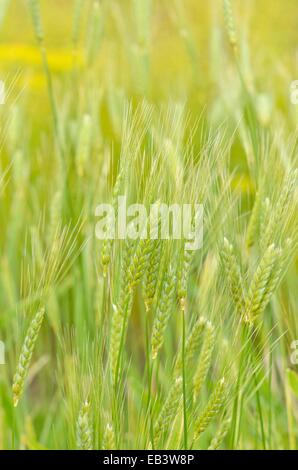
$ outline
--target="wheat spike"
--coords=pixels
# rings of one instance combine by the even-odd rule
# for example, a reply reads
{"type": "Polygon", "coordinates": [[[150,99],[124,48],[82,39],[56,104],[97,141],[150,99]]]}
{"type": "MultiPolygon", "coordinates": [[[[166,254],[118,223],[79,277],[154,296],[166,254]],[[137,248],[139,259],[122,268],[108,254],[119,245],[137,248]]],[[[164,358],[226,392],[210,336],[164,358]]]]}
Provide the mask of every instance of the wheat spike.
{"type": "MultiPolygon", "coordinates": [[[[104,239],[103,242],[101,252],[101,262],[103,269],[103,275],[106,276],[109,264],[110,264],[112,248],[113,246],[113,239],[104,239]]],[[[124,179],[124,171],[122,168],[118,173],[113,189],[112,194],[112,206],[114,210],[116,217],[118,212],[117,207],[118,209],[118,197],[120,193],[124,179]]],[[[108,225],[110,222],[108,220],[108,225]]]]}
{"type": "Polygon", "coordinates": [[[288,260],[288,255],[287,250],[291,251],[290,248],[292,241],[291,240],[287,240],[286,246],[284,250],[281,249],[277,249],[273,266],[262,298],[258,311],[253,319],[253,320],[264,311],[279,283],[281,279],[288,260]]]}
{"type": "Polygon", "coordinates": [[[205,332],[204,343],[203,341],[202,349],[200,354],[198,366],[193,380],[194,390],[194,399],[196,399],[200,393],[201,389],[206,377],[210,366],[211,358],[215,343],[215,334],[213,325],[208,321],[206,325],[205,332]]]}
{"type": "Polygon", "coordinates": [[[158,275],[160,267],[161,243],[159,239],[151,242],[152,250],[149,256],[145,279],[144,280],[144,284],[143,288],[144,294],[144,300],[147,312],[149,311],[154,299],[157,287],[158,279],[158,275]]]}
{"type": "Polygon", "coordinates": [[[232,7],[231,0],[223,0],[223,5],[225,22],[229,40],[230,44],[234,51],[235,52],[237,52],[238,44],[236,31],[235,26],[233,11],[232,7]]]}
{"type": "Polygon", "coordinates": [[[43,42],[44,37],[41,19],[40,7],[40,3],[39,0],[27,0],[28,2],[29,8],[32,18],[35,33],[37,41],[39,42],[43,42]]]}
{"type": "MultiPolygon", "coordinates": [[[[185,368],[189,367],[191,361],[195,355],[199,348],[200,343],[202,339],[202,336],[206,326],[207,320],[203,317],[199,317],[199,318],[194,325],[190,333],[187,338],[185,348],[185,368]]],[[[181,373],[182,363],[182,356],[180,351],[177,357],[175,365],[175,373],[181,373]]]]}
{"type": "Polygon", "coordinates": [[[190,270],[191,264],[193,257],[193,251],[185,249],[185,247],[184,247],[181,267],[179,271],[178,280],[178,288],[177,293],[181,308],[183,310],[185,309],[185,305],[187,294],[187,284],[190,270]]]}
{"type": "Polygon", "coordinates": [[[104,433],[103,440],[103,449],[106,450],[113,450],[116,448],[115,441],[115,436],[114,432],[113,427],[112,425],[108,423],[106,426],[104,433]]]}
{"type": "Polygon", "coordinates": [[[44,307],[37,312],[37,313],[31,322],[28,329],[20,354],[19,359],[14,377],[12,389],[13,393],[13,403],[15,407],[16,407],[23,393],[24,386],[26,378],[27,377],[31,359],[39,332],[44,318],[45,311],[44,307]]]}
{"type": "Polygon", "coordinates": [[[221,255],[223,262],[224,269],[227,277],[227,282],[233,301],[238,312],[241,316],[243,312],[244,300],[244,290],[242,278],[239,266],[238,265],[234,251],[233,245],[224,237],[224,241],[222,249],[221,255]]]}
{"type": "Polygon", "coordinates": [[[170,389],[168,396],[163,406],[155,423],[154,430],[154,442],[156,448],[163,433],[168,430],[176,415],[178,410],[179,405],[181,401],[182,395],[182,378],[178,377],[170,389]]]}
{"type": "Polygon", "coordinates": [[[278,200],[276,206],[272,208],[272,213],[262,235],[260,244],[261,248],[267,247],[279,234],[282,229],[281,219],[282,221],[285,213],[287,214],[289,206],[290,201],[296,187],[297,177],[298,173],[298,169],[296,169],[287,176],[278,200]]]}
{"type": "Polygon", "coordinates": [[[152,352],[152,357],[154,360],[157,356],[159,349],[162,347],[164,339],[164,334],[171,312],[173,298],[175,285],[175,278],[171,266],[165,274],[161,292],[159,301],[158,302],[152,330],[151,344],[152,352]]]}
{"type": "Polygon", "coordinates": [[[227,434],[229,430],[231,424],[231,420],[232,419],[228,418],[224,420],[223,420],[218,429],[208,448],[208,450],[216,450],[219,448],[227,434]]]}
{"type": "Polygon", "coordinates": [[[135,245],[134,241],[128,240],[125,241],[125,245],[121,268],[121,279],[119,300],[113,311],[111,326],[110,341],[110,364],[112,373],[112,377],[115,382],[116,379],[117,367],[118,363],[119,353],[121,345],[121,339],[125,337],[125,332],[132,304],[132,292],[127,287],[128,272],[135,245]]]}
{"type": "Polygon", "coordinates": [[[195,426],[194,439],[195,442],[199,437],[206,429],[210,423],[213,418],[218,414],[223,405],[225,397],[226,391],[226,383],[223,377],[217,384],[205,408],[199,417],[195,426]]]}
{"type": "Polygon", "coordinates": [[[247,297],[245,304],[245,321],[246,321],[252,324],[253,320],[262,313],[261,309],[264,305],[263,299],[266,294],[267,286],[270,277],[274,266],[275,262],[279,255],[279,250],[272,243],[268,248],[264,254],[254,275],[250,285],[247,297]]]}
{"type": "Polygon", "coordinates": [[[92,439],[92,433],[90,425],[90,404],[86,400],[82,406],[80,410],[77,422],[77,445],[78,449],[83,450],[93,450],[92,439]]]}
{"type": "MultiPolygon", "coordinates": [[[[145,273],[146,269],[148,266],[149,261],[152,256],[156,256],[154,249],[156,246],[155,242],[153,242],[148,235],[148,232],[155,231],[159,223],[159,219],[151,226],[146,226],[145,229],[144,238],[141,238],[136,248],[135,253],[130,264],[128,272],[128,284],[131,289],[137,285],[140,281],[145,273]]],[[[156,243],[160,243],[160,240],[156,240],[156,243]]]]}
{"type": "Polygon", "coordinates": [[[148,260],[152,252],[153,248],[150,239],[141,239],[138,244],[134,256],[132,257],[132,261],[129,267],[128,274],[128,285],[130,289],[133,289],[140,281],[144,275],[148,260]]]}

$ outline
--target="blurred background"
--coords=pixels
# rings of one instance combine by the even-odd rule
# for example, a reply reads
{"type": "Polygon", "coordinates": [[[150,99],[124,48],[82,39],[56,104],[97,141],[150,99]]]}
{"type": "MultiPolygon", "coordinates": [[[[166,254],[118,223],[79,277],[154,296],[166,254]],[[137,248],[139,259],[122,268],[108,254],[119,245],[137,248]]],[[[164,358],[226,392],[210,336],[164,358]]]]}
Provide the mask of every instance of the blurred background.
{"type": "MultiPolygon", "coordinates": [[[[218,43],[227,41],[224,30],[221,0],[162,0],[150,2],[151,6],[146,12],[146,2],[135,0],[85,1],[77,19],[74,13],[75,0],[40,0],[49,64],[54,78],[65,82],[69,81],[75,61],[79,75],[92,68],[100,89],[115,87],[132,95],[140,94],[154,101],[160,101],[175,97],[179,100],[188,100],[195,109],[199,105],[208,105],[216,91],[215,82],[221,79],[221,69],[226,65],[218,49],[218,43]]],[[[237,20],[237,28],[243,40],[248,40],[250,45],[247,55],[247,61],[255,72],[259,91],[272,93],[275,100],[281,103],[289,90],[277,86],[279,81],[291,81],[298,77],[298,9],[296,0],[235,0],[235,16],[237,20]],[[269,71],[258,78],[258,70],[264,70],[264,66],[269,71]]],[[[48,115],[46,108],[48,103],[45,79],[28,9],[25,0],[1,0],[2,6],[0,21],[0,74],[4,77],[19,75],[19,86],[27,96],[32,98],[30,109],[34,115],[36,107],[43,106],[38,118],[43,121],[48,115]]]]}

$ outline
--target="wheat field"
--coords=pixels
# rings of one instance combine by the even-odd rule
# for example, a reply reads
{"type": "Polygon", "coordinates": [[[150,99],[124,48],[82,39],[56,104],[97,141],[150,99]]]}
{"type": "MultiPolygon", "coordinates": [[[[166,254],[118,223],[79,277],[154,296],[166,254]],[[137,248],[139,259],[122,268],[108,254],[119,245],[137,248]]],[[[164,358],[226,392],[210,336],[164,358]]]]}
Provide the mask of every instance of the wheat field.
{"type": "MultiPolygon", "coordinates": [[[[248,0],[35,0],[0,0],[0,210],[1,214],[0,255],[0,449],[165,450],[298,449],[298,427],[297,177],[298,123],[298,10],[296,0],[248,0]],[[202,241],[198,249],[190,249],[187,234],[177,238],[119,237],[100,239],[98,205],[107,203],[119,217],[119,202],[124,195],[128,205],[139,204],[148,211],[154,205],[200,205],[203,209],[202,241]]],[[[137,231],[137,222],[130,219],[129,230],[137,231]]],[[[149,226],[159,232],[161,219],[149,226]]]]}

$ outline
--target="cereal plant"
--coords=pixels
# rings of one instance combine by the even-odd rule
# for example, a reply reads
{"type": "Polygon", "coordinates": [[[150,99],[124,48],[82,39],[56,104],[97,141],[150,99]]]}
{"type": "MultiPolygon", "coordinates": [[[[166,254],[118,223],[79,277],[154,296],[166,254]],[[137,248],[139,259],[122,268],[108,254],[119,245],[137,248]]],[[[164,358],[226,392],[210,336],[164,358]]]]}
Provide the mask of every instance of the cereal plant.
{"type": "Polygon", "coordinates": [[[0,225],[0,347],[0,404],[0,449],[134,450],[297,449],[298,439],[297,198],[298,107],[293,99],[297,68],[297,28],[298,10],[293,1],[187,0],[0,0],[0,225]]]}

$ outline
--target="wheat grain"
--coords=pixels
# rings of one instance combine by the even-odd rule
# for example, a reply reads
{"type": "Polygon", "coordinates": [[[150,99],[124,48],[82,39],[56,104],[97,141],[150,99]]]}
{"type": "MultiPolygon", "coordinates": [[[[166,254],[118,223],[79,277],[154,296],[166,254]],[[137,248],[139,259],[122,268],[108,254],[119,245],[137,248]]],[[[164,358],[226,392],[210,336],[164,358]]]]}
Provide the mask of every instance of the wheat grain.
{"type": "Polygon", "coordinates": [[[234,251],[233,245],[224,237],[224,241],[221,253],[224,268],[227,278],[227,283],[233,300],[236,308],[241,317],[243,313],[244,299],[244,289],[243,282],[239,266],[238,265],[234,251]]]}

